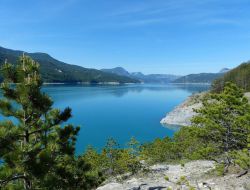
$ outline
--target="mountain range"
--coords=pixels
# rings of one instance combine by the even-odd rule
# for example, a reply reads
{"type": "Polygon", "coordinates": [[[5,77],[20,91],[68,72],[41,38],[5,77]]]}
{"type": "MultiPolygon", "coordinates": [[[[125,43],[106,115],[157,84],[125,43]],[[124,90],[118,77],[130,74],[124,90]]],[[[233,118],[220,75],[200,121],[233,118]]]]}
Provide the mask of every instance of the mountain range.
{"type": "Polygon", "coordinates": [[[138,80],[141,82],[146,83],[169,83],[179,78],[180,76],[168,74],[150,74],[146,75],[140,72],[131,72],[131,73],[124,69],[125,68],[119,67],[115,67],[117,68],[107,69],[101,69],[101,71],[114,74],[118,74],[117,75],[129,77],[133,79],[138,80]]]}
{"type": "Polygon", "coordinates": [[[173,81],[173,83],[212,83],[217,79],[223,76],[228,72],[231,70],[227,68],[223,68],[217,73],[207,73],[191,74],[187,75],[179,78],[173,81]]]}
{"type": "Polygon", "coordinates": [[[122,67],[118,67],[111,69],[101,69],[101,70],[85,68],[80,66],[69,64],[58,60],[45,53],[29,53],[24,51],[8,49],[6,48],[0,47],[0,67],[4,62],[6,58],[10,63],[16,64],[19,57],[24,53],[29,56],[40,64],[41,74],[44,82],[51,83],[77,83],[75,82],[84,83],[147,83],[207,83],[211,83],[215,80],[223,76],[230,71],[228,68],[223,68],[220,72],[216,73],[208,73],[192,74],[185,76],[181,76],[169,74],[144,74],[140,72],[129,72],[122,67]]]}
{"type": "Polygon", "coordinates": [[[215,80],[223,76],[226,73],[222,73],[220,72],[218,73],[206,73],[192,74],[181,77],[173,81],[173,83],[211,83],[215,80]]]}
{"type": "Polygon", "coordinates": [[[211,83],[216,79],[217,79],[221,77],[231,69],[225,68],[221,69],[218,73],[208,73],[190,74],[185,76],[181,76],[168,74],[150,74],[146,75],[140,72],[129,72],[123,68],[121,67],[115,67],[117,68],[107,69],[102,69],[100,70],[109,73],[116,74],[122,76],[130,77],[131,78],[136,79],[144,83],[211,83]]]}
{"type": "Polygon", "coordinates": [[[39,62],[42,76],[44,82],[59,83],[73,83],[77,82],[96,83],[104,83],[108,82],[123,83],[139,83],[140,81],[135,79],[124,76],[114,74],[105,72],[99,70],[86,68],[79,66],[65,63],[56,59],[45,53],[30,53],[22,51],[17,50],[13,50],[1,47],[0,48],[0,65],[2,65],[6,59],[11,63],[16,64],[19,57],[24,53],[29,56],[36,61],[39,62]]]}

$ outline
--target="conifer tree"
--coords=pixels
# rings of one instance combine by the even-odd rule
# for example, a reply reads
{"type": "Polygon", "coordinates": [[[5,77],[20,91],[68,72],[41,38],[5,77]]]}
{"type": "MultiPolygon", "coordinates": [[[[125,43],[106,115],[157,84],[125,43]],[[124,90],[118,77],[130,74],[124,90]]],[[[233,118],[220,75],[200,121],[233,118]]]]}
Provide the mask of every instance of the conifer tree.
{"type": "Polygon", "coordinates": [[[0,100],[0,112],[7,120],[0,122],[0,189],[34,189],[38,188],[43,189],[71,189],[71,187],[85,189],[90,188],[90,185],[95,183],[85,174],[90,168],[85,164],[83,160],[75,156],[75,149],[76,137],[80,128],[67,124],[64,126],[59,126],[71,117],[71,109],[67,108],[62,111],[52,108],[53,101],[49,96],[41,91],[42,81],[39,72],[39,64],[35,62],[30,57],[22,55],[15,66],[6,61],[1,69],[4,79],[1,85],[3,96],[0,100]]]}
{"type": "Polygon", "coordinates": [[[224,153],[225,155],[225,161],[226,165],[230,164],[231,160],[229,157],[229,153],[232,151],[247,148],[247,139],[250,132],[250,105],[245,97],[242,89],[238,88],[235,84],[231,83],[226,83],[224,90],[220,93],[210,93],[208,97],[203,101],[203,107],[195,111],[199,114],[194,117],[192,122],[193,126],[199,129],[199,134],[196,134],[204,145],[204,151],[209,155],[216,155],[224,153]]]}
{"type": "Polygon", "coordinates": [[[242,168],[243,169],[243,173],[242,171],[241,174],[237,177],[241,177],[243,175],[247,174],[250,170],[250,133],[248,136],[248,142],[247,147],[242,150],[234,151],[231,153],[231,155],[234,160],[234,164],[236,164],[242,168]]]}

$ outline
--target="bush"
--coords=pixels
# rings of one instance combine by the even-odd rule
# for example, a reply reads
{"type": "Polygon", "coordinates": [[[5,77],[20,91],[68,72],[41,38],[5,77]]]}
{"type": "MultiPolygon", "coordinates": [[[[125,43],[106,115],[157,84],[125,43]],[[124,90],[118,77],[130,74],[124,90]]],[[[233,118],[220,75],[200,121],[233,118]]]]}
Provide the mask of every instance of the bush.
{"type": "Polygon", "coordinates": [[[169,181],[170,180],[168,176],[166,176],[163,178],[167,181],[169,181]]]}
{"type": "Polygon", "coordinates": [[[143,159],[152,164],[162,162],[178,160],[180,157],[177,145],[173,140],[167,137],[163,139],[157,139],[155,140],[151,143],[149,143],[142,145],[140,154],[142,159],[143,159]]]}

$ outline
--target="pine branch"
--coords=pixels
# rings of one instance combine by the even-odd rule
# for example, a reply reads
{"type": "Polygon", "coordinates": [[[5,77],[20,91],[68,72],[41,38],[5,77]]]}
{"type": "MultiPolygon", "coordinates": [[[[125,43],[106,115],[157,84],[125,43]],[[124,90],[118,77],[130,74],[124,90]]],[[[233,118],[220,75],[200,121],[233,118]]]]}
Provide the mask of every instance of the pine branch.
{"type": "Polygon", "coordinates": [[[12,177],[11,177],[4,180],[0,180],[0,187],[2,187],[6,186],[9,182],[20,179],[23,179],[27,180],[27,177],[24,175],[17,175],[12,177]]]}

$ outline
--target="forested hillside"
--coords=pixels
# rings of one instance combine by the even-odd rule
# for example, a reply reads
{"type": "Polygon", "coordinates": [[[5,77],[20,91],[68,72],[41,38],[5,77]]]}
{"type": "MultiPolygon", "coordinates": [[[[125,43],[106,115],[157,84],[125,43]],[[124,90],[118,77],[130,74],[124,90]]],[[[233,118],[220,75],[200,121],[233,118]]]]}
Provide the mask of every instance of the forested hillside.
{"type": "MultiPolygon", "coordinates": [[[[45,53],[24,53],[29,56],[36,61],[40,63],[41,67],[40,66],[43,82],[64,82],[68,83],[79,82],[87,82],[92,83],[107,82],[130,83],[136,83],[140,81],[124,76],[120,76],[104,72],[94,69],[90,69],[75,65],[68,64],[57,60],[45,53]]],[[[22,55],[24,51],[18,51],[4,48],[0,46],[0,65],[4,64],[5,59],[12,63],[17,63],[18,57],[22,55]]]]}
{"type": "Polygon", "coordinates": [[[214,81],[213,86],[213,90],[216,91],[221,91],[225,85],[226,82],[232,82],[236,84],[240,87],[246,91],[250,91],[250,62],[245,62],[247,63],[243,63],[239,66],[234,69],[233,69],[227,73],[222,77],[214,81]]]}
{"type": "Polygon", "coordinates": [[[222,76],[225,73],[201,73],[199,74],[192,74],[185,76],[179,78],[172,82],[175,83],[211,83],[216,79],[222,76]]]}

